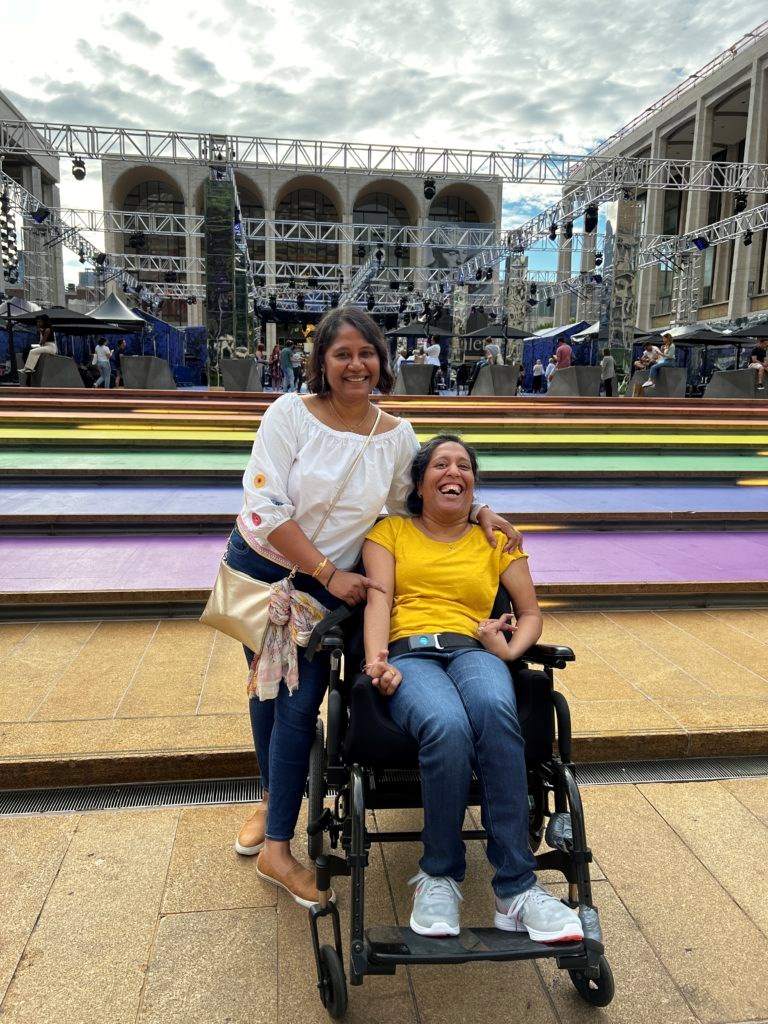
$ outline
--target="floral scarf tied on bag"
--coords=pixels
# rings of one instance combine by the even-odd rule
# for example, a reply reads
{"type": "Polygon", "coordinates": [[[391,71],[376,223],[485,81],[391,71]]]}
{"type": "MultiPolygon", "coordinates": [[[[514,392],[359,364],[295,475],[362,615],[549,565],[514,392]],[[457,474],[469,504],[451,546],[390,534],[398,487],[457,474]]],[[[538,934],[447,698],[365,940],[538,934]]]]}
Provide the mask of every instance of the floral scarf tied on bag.
{"type": "Polygon", "coordinates": [[[313,629],[328,613],[328,609],[307,593],[295,589],[288,577],[273,585],[269,608],[270,623],[267,627],[261,652],[254,656],[248,677],[248,697],[257,697],[262,701],[276,698],[280,683],[283,679],[291,693],[298,688],[299,680],[297,647],[306,647],[313,629]]]}

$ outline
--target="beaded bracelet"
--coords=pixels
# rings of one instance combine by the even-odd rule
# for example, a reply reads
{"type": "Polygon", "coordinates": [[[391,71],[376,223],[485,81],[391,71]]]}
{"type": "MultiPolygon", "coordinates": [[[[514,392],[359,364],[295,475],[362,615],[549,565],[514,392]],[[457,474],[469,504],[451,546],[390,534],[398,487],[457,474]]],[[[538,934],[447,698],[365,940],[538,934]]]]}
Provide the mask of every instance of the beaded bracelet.
{"type": "Polygon", "coordinates": [[[324,583],[325,589],[328,589],[331,581],[333,577],[336,573],[338,568],[334,567],[325,584],[324,583]]]}

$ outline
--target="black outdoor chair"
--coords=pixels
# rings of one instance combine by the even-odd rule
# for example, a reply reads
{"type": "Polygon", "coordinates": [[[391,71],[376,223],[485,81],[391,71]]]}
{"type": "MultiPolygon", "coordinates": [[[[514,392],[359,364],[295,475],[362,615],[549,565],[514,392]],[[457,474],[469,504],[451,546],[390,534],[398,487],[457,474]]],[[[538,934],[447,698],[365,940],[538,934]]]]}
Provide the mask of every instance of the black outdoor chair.
{"type": "MultiPolygon", "coordinates": [[[[417,808],[422,806],[417,746],[391,721],[386,698],[373,688],[368,676],[352,673],[348,680],[342,676],[342,654],[346,665],[361,664],[361,612],[340,608],[317,626],[310,641],[308,657],[316,650],[331,652],[326,736],[320,719],[310,761],[308,792],[308,851],[316,866],[316,883],[322,900],[308,912],[321,999],[331,1017],[342,1018],[347,1006],[347,982],[338,909],[328,898],[333,876],[350,876],[350,930],[349,985],[361,985],[367,974],[394,974],[398,965],[459,963],[486,960],[502,961],[552,957],[569,975],[580,996],[594,1006],[605,1006],[613,999],[614,983],[605,955],[597,909],[593,906],[589,865],[593,857],[587,845],[581,799],[571,764],[570,712],[565,697],[554,689],[553,671],[576,659],[571,648],[537,644],[511,670],[526,749],[529,807],[529,843],[535,854],[545,837],[549,849],[536,855],[537,870],[559,870],[568,882],[568,905],[578,910],[585,936],[582,941],[547,945],[531,940],[526,933],[512,933],[490,928],[465,928],[454,938],[421,937],[407,927],[365,927],[365,873],[371,843],[418,841],[419,832],[368,832],[365,811],[387,808],[417,808]],[[333,943],[320,943],[320,920],[331,917],[333,943]],[[340,855],[323,853],[325,834],[340,855]],[[333,810],[323,804],[328,795],[334,798],[333,810]]],[[[501,591],[492,615],[509,609],[508,598],[501,591]]],[[[462,832],[463,839],[485,839],[484,830],[462,832]]],[[[469,804],[480,803],[475,782],[469,804]]]]}

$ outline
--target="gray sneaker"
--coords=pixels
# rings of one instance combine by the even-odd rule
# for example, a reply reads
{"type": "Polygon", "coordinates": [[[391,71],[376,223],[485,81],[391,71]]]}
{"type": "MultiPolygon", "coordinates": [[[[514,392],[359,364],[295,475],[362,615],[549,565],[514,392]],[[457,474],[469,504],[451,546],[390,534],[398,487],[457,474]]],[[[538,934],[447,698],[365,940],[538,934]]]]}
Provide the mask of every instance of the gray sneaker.
{"type": "Polygon", "coordinates": [[[463,899],[459,885],[449,877],[432,877],[421,871],[409,880],[409,884],[416,884],[413,908],[410,920],[410,928],[419,935],[430,936],[454,936],[460,933],[459,914],[459,904],[463,899]]]}
{"type": "Polygon", "coordinates": [[[577,913],[568,907],[536,883],[531,888],[509,900],[496,899],[495,928],[508,931],[527,931],[532,940],[545,943],[577,941],[583,938],[583,930],[577,913]]]}

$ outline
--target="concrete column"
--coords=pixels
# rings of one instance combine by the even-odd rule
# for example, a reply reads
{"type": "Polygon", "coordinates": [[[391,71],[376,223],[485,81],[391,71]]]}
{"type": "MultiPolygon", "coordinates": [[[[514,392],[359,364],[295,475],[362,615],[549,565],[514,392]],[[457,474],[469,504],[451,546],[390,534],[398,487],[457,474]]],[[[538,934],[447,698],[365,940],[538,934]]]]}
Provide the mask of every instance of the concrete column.
{"type": "MultiPolygon", "coordinates": [[[[265,280],[268,291],[276,290],[275,261],[276,244],[274,238],[275,231],[274,224],[276,214],[275,209],[265,209],[265,280]]],[[[276,326],[274,322],[267,323],[264,341],[269,356],[276,343],[277,337],[276,326]]]]}
{"type": "MultiPolygon", "coordinates": [[[[571,219],[572,203],[564,197],[563,204],[564,210],[562,222],[559,226],[559,242],[557,272],[558,280],[568,279],[573,276],[572,267],[572,260],[573,248],[572,239],[566,240],[562,232],[564,224],[567,220],[571,219]]],[[[571,291],[556,297],[553,310],[554,326],[560,326],[570,321],[571,297],[571,291]]]]}
{"type": "Polygon", "coordinates": [[[585,287],[580,291],[577,301],[577,312],[576,317],[577,321],[594,319],[593,315],[595,303],[592,298],[593,287],[587,283],[595,270],[596,235],[596,231],[590,234],[583,234],[582,239],[582,247],[580,255],[580,262],[579,271],[583,276],[585,287]]]}
{"type": "MultiPolygon", "coordinates": [[[[202,254],[202,238],[187,234],[185,241],[185,254],[188,260],[200,258],[202,254]]],[[[198,296],[198,301],[196,305],[186,306],[187,326],[197,326],[203,322],[203,304],[198,296]]],[[[199,271],[189,271],[186,276],[188,285],[200,285],[204,283],[204,274],[199,271]]],[[[192,218],[198,215],[194,205],[185,205],[184,216],[192,218]]]]}
{"type": "MultiPolygon", "coordinates": [[[[341,266],[345,268],[344,272],[344,286],[348,287],[353,272],[352,270],[354,246],[352,242],[344,242],[339,245],[338,250],[338,261],[341,266]]],[[[345,229],[350,228],[354,222],[354,216],[353,212],[347,212],[342,215],[342,223],[345,229]]]]}
{"type": "MultiPolygon", "coordinates": [[[[695,123],[691,157],[692,161],[711,161],[713,142],[713,121],[714,105],[708,105],[704,99],[700,97],[696,106],[695,123]]],[[[710,193],[705,191],[691,191],[686,194],[686,204],[683,234],[694,231],[706,225],[710,193]]],[[[698,290],[701,297],[705,259],[697,260],[698,270],[698,290]]],[[[676,313],[673,308],[673,318],[676,313]]]]}
{"type": "MultiPolygon", "coordinates": [[[[638,329],[648,330],[651,326],[651,306],[655,307],[658,291],[658,264],[638,270],[637,280],[637,301],[636,312],[638,329]]],[[[661,233],[663,226],[664,192],[660,189],[650,189],[646,194],[642,235],[655,235],[661,233]]],[[[651,159],[662,159],[665,155],[665,141],[659,128],[655,128],[651,136],[651,159]]]]}
{"type": "MultiPolygon", "coordinates": [[[[768,135],[764,129],[768,116],[768,71],[761,67],[759,60],[753,62],[750,84],[751,89],[746,132],[744,163],[768,163],[768,135]]],[[[760,234],[756,232],[753,244],[748,247],[744,246],[741,238],[736,240],[730,286],[728,315],[731,320],[750,313],[749,283],[753,285],[752,290],[756,294],[763,290],[759,279],[761,243],[760,234]]],[[[752,208],[762,203],[764,197],[757,194],[750,194],[747,208],[752,208]]]]}

